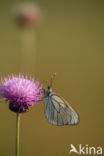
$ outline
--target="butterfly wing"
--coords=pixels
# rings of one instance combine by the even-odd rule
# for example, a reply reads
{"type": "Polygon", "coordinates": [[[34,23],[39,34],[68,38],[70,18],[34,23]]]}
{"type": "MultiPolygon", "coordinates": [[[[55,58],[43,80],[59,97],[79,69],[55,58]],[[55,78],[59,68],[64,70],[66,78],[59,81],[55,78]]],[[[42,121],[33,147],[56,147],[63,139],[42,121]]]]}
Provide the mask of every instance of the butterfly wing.
{"type": "Polygon", "coordinates": [[[79,123],[79,117],[76,111],[69,105],[67,101],[66,101],[61,97],[54,93],[53,94],[52,96],[46,96],[48,97],[44,98],[45,104],[45,113],[47,120],[48,118],[49,123],[56,125],[75,125],[79,123]]]}

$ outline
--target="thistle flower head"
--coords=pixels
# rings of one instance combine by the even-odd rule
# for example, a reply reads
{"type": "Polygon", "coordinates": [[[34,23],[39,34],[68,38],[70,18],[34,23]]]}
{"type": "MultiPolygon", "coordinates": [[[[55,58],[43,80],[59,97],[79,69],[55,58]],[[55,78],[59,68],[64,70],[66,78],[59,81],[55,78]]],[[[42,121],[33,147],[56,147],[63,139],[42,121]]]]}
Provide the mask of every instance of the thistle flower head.
{"type": "Polygon", "coordinates": [[[34,81],[34,79],[30,78],[29,80],[27,76],[25,77],[21,74],[20,73],[17,77],[17,75],[13,75],[6,77],[3,79],[1,79],[0,90],[0,97],[3,98],[7,98],[5,99],[9,101],[9,109],[15,112],[20,113],[25,112],[32,106],[37,103],[40,99],[42,94],[41,89],[42,91],[42,86],[39,86],[39,82],[38,81],[34,81]]]}
{"type": "Polygon", "coordinates": [[[42,17],[42,15],[41,10],[39,6],[31,2],[32,3],[28,2],[24,2],[24,3],[19,4],[13,9],[13,13],[15,21],[15,22],[21,26],[31,26],[35,25],[34,26],[40,23],[41,23],[42,17]]]}

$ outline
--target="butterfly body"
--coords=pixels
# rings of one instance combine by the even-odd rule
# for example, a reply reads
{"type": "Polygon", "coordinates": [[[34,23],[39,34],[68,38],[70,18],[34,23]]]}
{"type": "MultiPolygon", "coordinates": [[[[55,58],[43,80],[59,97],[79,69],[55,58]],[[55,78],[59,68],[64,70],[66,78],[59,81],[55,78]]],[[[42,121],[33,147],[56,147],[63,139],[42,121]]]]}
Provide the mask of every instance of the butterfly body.
{"type": "Polygon", "coordinates": [[[53,92],[52,91],[50,86],[48,86],[46,90],[44,92],[44,97],[45,113],[47,120],[48,118],[49,123],[60,126],[65,125],[75,125],[79,123],[79,117],[75,110],[70,106],[66,100],[55,93],[53,92]]]}

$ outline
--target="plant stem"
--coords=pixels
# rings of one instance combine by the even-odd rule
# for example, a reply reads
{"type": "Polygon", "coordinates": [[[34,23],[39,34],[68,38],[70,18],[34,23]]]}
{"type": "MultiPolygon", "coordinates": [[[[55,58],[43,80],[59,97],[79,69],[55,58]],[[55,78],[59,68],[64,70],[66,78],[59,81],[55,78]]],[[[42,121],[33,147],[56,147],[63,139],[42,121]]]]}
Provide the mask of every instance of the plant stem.
{"type": "Polygon", "coordinates": [[[16,156],[19,156],[19,141],[20,127],[20,115],[21,114],[17,113],[16,122],[16,156]]]}
{"type": "Polygon", "coordinates": [[[20,42],[21,46],[20,48],[21,53],[20,60],[21,58],[20,63],[20,72],[23,72],[27,74],[30,74],[30,70],[32,75],[33,73],[34,75],[34,72],[36,64],[36,40],[35,35],[36,37],[35,30],[33,29],[22,29],[21,32],[21,44],[20,42]]]}

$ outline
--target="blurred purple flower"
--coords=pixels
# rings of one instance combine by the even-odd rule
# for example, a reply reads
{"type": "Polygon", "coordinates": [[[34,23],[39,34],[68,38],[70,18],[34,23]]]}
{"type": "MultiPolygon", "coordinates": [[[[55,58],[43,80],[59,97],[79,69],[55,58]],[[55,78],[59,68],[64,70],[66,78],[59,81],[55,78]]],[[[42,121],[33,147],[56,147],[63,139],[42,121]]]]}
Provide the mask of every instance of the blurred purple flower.
{"type": "Polygon", "coordinates": [[[23,2],[25,3],[21,3],[17,5],[13,8],[13,14],[15,22],[21,26],[33,26],[33,25],[35,26],[41,23],[41,22],[43,18],[43,16],[41,10],[39,6],[32,2],[23,2]]]}
{"type": "Polygon", "coordinates": [[[25,112],[30,109],[29,108],[35,104],[41,99],[42,91],[42,86],[39,86],[39,82],[38,81],[34,81],[34,79],[32,78],[28,79],[28,76],[24,77],[23,74],[15,75],[11,74],[13,75],[6,77],[5,78],[1,80],[0,91],[0,97],[3,98],[7,98],[5,99],[9,101],[9,109],[15,112],[20,113],[25,112]]]}

